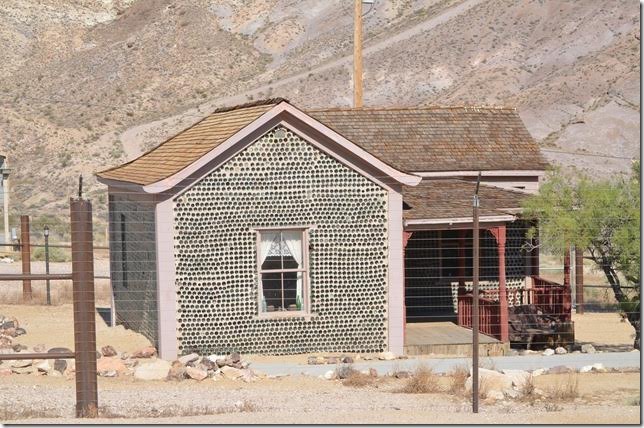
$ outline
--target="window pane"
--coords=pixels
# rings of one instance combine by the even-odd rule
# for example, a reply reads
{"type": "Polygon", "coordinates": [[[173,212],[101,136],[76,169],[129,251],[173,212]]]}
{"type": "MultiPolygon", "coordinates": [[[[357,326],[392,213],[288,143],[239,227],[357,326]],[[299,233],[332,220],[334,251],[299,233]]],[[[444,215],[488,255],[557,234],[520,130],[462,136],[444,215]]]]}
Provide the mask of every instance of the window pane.
{"type": "Polygon", "coordinates": [[[262,306],[262,311],[269,312],[279,311],[283,310],[282,287],[281,273],[263,273],[262,278],[263,297],[262,306]]]}

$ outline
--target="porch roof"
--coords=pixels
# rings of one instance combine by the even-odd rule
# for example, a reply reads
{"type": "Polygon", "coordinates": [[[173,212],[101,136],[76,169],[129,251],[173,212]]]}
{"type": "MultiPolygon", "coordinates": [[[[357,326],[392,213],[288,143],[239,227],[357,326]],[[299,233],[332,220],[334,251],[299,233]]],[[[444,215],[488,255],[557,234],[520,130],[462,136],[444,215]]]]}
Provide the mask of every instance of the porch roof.
{"type": "MultiPolygon", "coordinates": [[[[424,180],[415,187],[405,186],[403,190],[403,199],[408,208],[403,211],[404,220],[438,220],[443,219],[447,222],[451,219],[472,219],[472,200],[477,182],[455,179],[436,179],[434,180],[424,180]]],[[[525,193],[484,184],[481,184],[479,189],[480,205],[480,216],[495,217],[512,215],[521,210],[521,202],[530,195],[525,193]]]]}

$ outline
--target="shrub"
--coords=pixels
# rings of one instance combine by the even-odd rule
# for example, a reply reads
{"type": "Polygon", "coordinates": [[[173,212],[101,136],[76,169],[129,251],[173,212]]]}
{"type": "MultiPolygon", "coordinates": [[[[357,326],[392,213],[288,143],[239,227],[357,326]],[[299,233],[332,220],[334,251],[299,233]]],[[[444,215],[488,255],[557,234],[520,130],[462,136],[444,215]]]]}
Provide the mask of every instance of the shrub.
{"type": "Polygon", "coordinates": [[[438,375],[429,368],[424,366],[419,366],[414,372],[412,376],[408,379],[406,384],[398,391],[404,393],[427,393],[438,392],[440,391],[438,375]]]}

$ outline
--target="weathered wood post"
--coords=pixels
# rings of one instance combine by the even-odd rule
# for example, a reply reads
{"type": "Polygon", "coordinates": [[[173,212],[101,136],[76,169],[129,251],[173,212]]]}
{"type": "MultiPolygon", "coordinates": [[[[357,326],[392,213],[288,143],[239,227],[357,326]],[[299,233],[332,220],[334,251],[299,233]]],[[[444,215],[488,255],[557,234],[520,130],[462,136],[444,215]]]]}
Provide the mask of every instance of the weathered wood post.
{"type": "MultiPolygon", "coordinates": [[[[30,223],[28,215],[20,215],[21,227],[21,236],[20,240],[21,256],[22,272],[25,276],[31,274],[31,263],[30,230],[30,223]]],[[[30,302],[32,299],[31,279],[23,279],[23,302],[30,302]]]]}
{"type": "Polygon", "coordinates": [[[74,330],[76,373],[76,417],[97,417],[98,411],[96,353],[95,305],[94,296],[93,247],[92,224],[92,211],[91,202],[80,198],[70,200],[72,256],[73,303],[74,317],[74,330]]]}

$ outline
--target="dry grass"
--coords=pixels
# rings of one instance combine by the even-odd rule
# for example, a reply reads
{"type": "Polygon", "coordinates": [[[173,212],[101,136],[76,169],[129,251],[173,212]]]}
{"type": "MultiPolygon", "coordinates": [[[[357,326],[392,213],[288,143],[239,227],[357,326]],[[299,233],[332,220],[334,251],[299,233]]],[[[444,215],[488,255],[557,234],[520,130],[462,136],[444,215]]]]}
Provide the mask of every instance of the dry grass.
{"type": "Polygon", "coordinates": [[[424,366],[419,366],[405,384],[398,392],[415,394],[420,393],[429,393],[440,392],[441,389],[439,385],[439,376],[429,368],[424,366]]]}
{"type": "Polygon", "coordinates": [[[460,395],[464,393],[465,389],[465,385],[466,381],[469,376],[469,371],[467,367],[461,365],[453,368],[448,374],[450,378],[449,391],[452,394],[456,395],[460,395]]]}
{"type": "Polygon", "coordinates": [[[99,408],[99,417],[108,418],[161,418],[183,416],[197,416],[212,415],[234,413],[246,413],[258,411],[258,407],[253,403],[247,400],[244,400],[233,405],[216,407],[206,406],[193,406],[187,407],[171,406],[160,408],[153,407],[137,412],[129,412],[126,414],[121,413],[110,407],[103,407],[99,408]]]}
{"type": "Polygon", "coordinates": [[[366,387],[372,385],[377,379],[367,374],[362,373],[358,371],[353,371],[341,382],[345,386],[359,388],[366,387]]]}
{"type": "Polygon", "coordinates": [[[551,400],[566,401],[571,401],[579,397],[579,378],[577,373],[571,373],[566,379],[565,381],[559,383],[555,386],[549,389],[548,394],[551,400]]]}
{"type": "Polygon", "coordinates": [[[11,407],[9,408],[0,408],[0,422],[3,422],[15,420],[29,419],[44,418],[58,418],[62,416],[59,412],[51,409],[43,409],[23,408],[11,407]]]}

